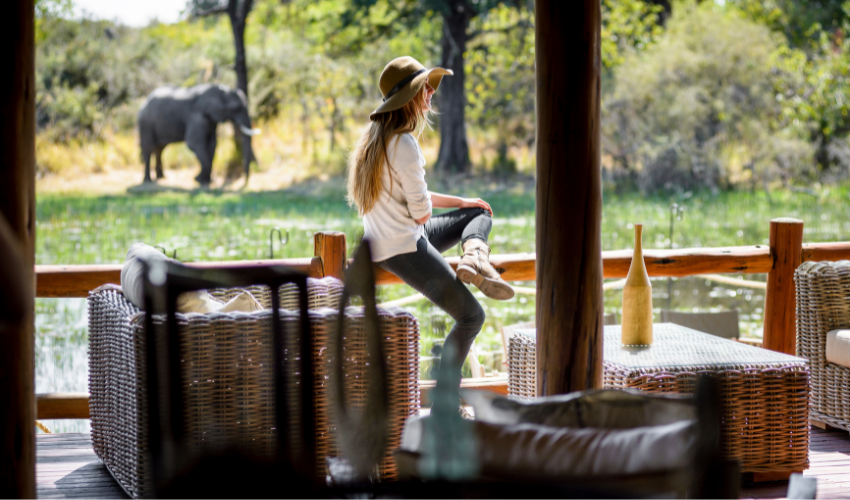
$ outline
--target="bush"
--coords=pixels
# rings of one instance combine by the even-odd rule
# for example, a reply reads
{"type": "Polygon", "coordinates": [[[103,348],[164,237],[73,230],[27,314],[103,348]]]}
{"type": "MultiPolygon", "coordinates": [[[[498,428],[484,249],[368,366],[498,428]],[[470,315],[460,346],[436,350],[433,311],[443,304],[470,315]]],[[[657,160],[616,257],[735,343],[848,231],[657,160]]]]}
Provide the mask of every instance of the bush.
{"type": "Polygon", "coordinates": [[[654,46],[642,52],[629,54],[616,72],[614,90],[603,102],[604,147],[614,167],[634,174],[642,191],[725,187],[732,181],[754,176],[754,180],[772,180],[785,175],[799,175],[811,167],[813,148],[804,140],[800,130],[787,127],[782,121],[782,107],[773,94],[776,77],[775,55],[787,42],[767,28],[707,2],[699,5],[680,3],[668,22],[667,29],[654,46]]]}

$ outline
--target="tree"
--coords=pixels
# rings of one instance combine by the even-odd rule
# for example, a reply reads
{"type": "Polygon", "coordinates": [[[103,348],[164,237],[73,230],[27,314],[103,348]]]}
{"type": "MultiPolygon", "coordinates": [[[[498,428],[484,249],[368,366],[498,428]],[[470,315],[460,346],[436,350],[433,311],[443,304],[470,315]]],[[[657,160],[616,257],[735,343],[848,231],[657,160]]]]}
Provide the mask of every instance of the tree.
{"type": "Polygon", "coordinates": [[[235,69],[237,77],[237,88],[241,90],[248,96],[248,73],[245,52],[244,36],[247,18],[253,7],[253,0],[190,0],[187,7],[192,17],[202,17],[226,13],[230,21],[234,39],[235,57],[235,69]]]}
{"type": "MultiPolygon", "coordinates": [[[[453,70],[454,76],[443,79],[437,97],[439,111],[440,149],[436,169],[445,172],[466,172],[470,166],[468,143],[466,131],[465,55],[469,42],[484,32],[470,29],[473,20],[488,13],[492,9],[503,4],[521,8],[533,9],[531,0],[405,0],[394,2],[383,0],[346,0],[336,35],[349,30],[354,32],[341,36],[346,50],[357,50],[367,43],[393,36],[403,31],[413,29],[425,19],[439,17],[443,23],[440,43],[441,57],[441,66],[453,70]]],[[[343,45],[338,40],[336,46],[343,45]]]]}

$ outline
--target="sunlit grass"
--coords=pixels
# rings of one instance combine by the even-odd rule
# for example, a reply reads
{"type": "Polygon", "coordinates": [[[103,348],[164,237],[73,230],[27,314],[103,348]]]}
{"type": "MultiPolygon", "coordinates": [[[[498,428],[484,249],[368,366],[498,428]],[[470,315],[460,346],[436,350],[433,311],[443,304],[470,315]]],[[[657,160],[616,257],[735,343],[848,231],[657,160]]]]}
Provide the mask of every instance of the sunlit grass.
{"type": "MultiPolygon", "coordinates": [[[[334,132],[333,148],[330,133],[320,118],[313,117],[305,121],[297,115],[283,113],[277,117],[254,124],[261,132],[251,140],[258,162],[252,166],[253,171],[274,171],[286,179],[285,185],[299,182],[312,177],[341,175],[344,171],[348,152],[353,146],[365,123],[358,123],[348,120],[334,132]]],[[[80,140],[56,142],[47,131],[38,134],[36,144],[37,170],[40,177],[51,177],[58,181],[99,173],[128,171],[142,173],[143,169],[137,131],[133,129],[118,131],[108,129],[101,132],[102,138],[94,141],[80,140]]],[[[471,130],[469,134],[470,157],[477,170],[491,170],[496,162],[496,136],[494,132],[471,130]]],[[[236,152],[231,124],[222,124],[217,129],[217,145],[212,172],[224,174],[232,164],[239,165],[239,157],[236,152]]],[[[165,148],[162,158],[166,177],[171,169],[200,169],[197,157],[182,143],[174,143],[165,148]]],[[[534,165],[533,150],[525,145],[510,147],[507,152],[519,172],[532,172],[534,165]]],[[[423,152],[429,165],[436,163],[439,143],[438,131],[428,130],[421,138],[423,152]]],[[[151,166],[153,177],[154,161],[152,157],[151,166]]]]}

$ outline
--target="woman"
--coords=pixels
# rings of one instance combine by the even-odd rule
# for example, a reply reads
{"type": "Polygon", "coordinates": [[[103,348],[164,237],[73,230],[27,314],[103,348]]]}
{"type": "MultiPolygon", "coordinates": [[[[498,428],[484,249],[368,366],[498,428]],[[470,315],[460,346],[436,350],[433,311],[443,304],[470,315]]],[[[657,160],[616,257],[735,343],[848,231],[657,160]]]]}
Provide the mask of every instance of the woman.
{"type": "Polygon", "coordinates": [[[349,160],[348,202],[357,208],[365,226],[364,237],[370,241],[373,260],[381,267],[393,273],[450,315],[456,321],[446,340],[446,345],[453,344],[461,365],[485,320],[484,310],[463,283],[473,283],[489,298],[508,301],[515,293],[490,264],[487,242],[492,223],[492,210],[486,201],[476,198],[461,198],[428,191],[424,171],[425,160],[416,140],[426,125],[433,95],[445,75],[452,75],[452,71],[441,68],[427,69],[412,57],[400,57],[390,62],[382,72],[379,83],[385,101],[370,116],[370,120],[349,160]],[[459,243],[463,243],[463,255],[456,274],[441,254],[459,243]],[[459,209],[432,217],[432,208],[455,208],[459,209]]]}

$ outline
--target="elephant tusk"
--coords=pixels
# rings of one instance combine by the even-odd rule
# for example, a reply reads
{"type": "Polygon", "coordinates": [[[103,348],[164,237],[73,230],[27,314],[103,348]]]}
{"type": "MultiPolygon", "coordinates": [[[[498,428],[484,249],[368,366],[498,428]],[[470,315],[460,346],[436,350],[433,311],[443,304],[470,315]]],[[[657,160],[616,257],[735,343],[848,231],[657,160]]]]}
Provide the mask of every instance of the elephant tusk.
{"type": "Polygon", "coordinates": [[[250,136],[258,135],[261,131],[260,129],[250,129],[244,126],[245,125],[240,125],[240,129],[243,134],[250,136]]]}

